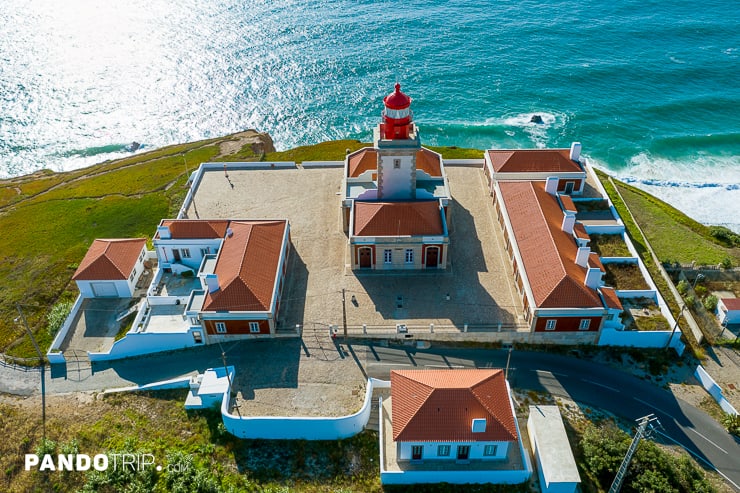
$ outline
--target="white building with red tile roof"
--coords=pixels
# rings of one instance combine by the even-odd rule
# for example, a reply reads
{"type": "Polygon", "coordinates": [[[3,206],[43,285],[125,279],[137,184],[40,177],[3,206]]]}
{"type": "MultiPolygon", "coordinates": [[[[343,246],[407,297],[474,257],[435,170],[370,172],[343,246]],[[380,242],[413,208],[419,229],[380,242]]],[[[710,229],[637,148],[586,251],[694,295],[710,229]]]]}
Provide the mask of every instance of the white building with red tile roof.
{"type": "Polygon", "coordinates": [[[484,170],[492,193],[494,181],[512,180],[513,181],[524,180],[545,181],[549,178],[557,177],[556,188],[557,192],[570,195],[579,195],[583,192],[587,177],[586,172],[580,161],[581,143],[574,142],[570,149],[541,149],[487,150],[484,155],[484,170]]]}
{"type": "Polygon", "coordinates": [[[146,255],[146,238],[136,238],[134,239],[96,239],[90,247],[72,277],[84,298],[103,297],[132,297],[139,277],[144,271],[144,263],[146,255]]]}
{"type": "Polygon", "coordinates": [[[484,369],[445,369],[441,370],[395,370],[391,372],[391,398],[383,403],[385,413],[390,415],[390,429],[381,428],[381,434],[391,434],[387,437],[381,436],[381,444],[388,444],[384,450],[385,456],[391,456],[393,464],[382,464],[383,468],[402,472],[407,478],[381,473],[381,482],[388,483],[434,482],[424,471],[442,472],[440,481],[459,483],[486,482],[497,483],[520,482],[526,480],[531,472],[522,447],[521,437],[509,389],[502,370],[484,369]],[[517,475],[501,474],[502,470],[509,472],[518,471],[517,475]]]}
{"type": "Polygon", "coordinates": [[[447,231],[447,209],[450,193],[442,159],[438,153],[421,147],[419,134],[410,109],[411,98],[400,91],[400,84],[396,84],[395,90],[384,99],[383,119],[374,132],[374,145],[347,155],[345,160],[343,186],[344,194],[342,205],[343,227],[349,238],[351,263],[352,269],[412,269],[445,268],[447,263],[447,249],[449,242],[447,231]]]}
{"type": "Polygon", "coordinates": [[[717,313],[721,324],[740,324],[740,298],[722,298],[718,301],[717,308],[717,313]]]}
{"type": "Polygon", "coordinates": [[[590,250],[588,234],[581,228],[576,228],[576,209],[570,197],[557,192],[556,180],[551,179],[544,181],[493,181],[495,213],[504,233],[505,248],[513,265],[516,287],[522,298],[525,318],[534,332],[583,333],[595,342],[599,332],[607,321],[610,327],[619,327],[618,313],[623,310],[614,290],[605,288],[602,279],[605,271],[598,255],[590,250]]]}

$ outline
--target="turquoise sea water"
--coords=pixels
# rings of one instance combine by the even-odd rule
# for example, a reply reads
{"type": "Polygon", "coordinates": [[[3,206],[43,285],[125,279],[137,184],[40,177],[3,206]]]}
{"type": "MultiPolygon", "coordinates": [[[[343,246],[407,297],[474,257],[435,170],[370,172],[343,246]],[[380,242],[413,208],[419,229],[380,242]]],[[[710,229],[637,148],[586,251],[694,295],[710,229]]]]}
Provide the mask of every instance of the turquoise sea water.
{"type": "Polygon", "coordinates": [[[343,137],[369,140],[383,101],[397,79],[414,101],[412,106],[425,143],[487,148],[564,147],[578,139],[589,159],[663,198],[704,222],[725,224],[740,232],[740,7],[732,0],[685,1],[591,0],[474,2],[430,0],[413,2],[328,0],[242,2],[212,0],[99,2],[91,0],[4,0],[0,15],[0,176],[16,175],[42,168],[71,169],[127,154],[126,147],[132,140],[144,143],[144,149],[254,128],[271,133],[279,149],[343,137]],[[544,125],[528,123],[534,113],[543,116],[544,125]]]}

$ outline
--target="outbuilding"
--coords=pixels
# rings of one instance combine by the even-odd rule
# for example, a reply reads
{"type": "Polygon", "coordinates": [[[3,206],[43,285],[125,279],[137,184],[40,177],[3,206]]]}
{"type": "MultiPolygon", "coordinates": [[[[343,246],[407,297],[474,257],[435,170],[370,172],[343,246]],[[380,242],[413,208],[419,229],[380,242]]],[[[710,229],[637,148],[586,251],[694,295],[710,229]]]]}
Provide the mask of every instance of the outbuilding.
{"type": "Polygon", "coordinates": [[[560,412],[557,406],[530,406],[530,412],[527,425],[531,446],[537,465],[541,491],[545,493],[575,493],[580,483],[580,478],[564,426],[560,412]]]}

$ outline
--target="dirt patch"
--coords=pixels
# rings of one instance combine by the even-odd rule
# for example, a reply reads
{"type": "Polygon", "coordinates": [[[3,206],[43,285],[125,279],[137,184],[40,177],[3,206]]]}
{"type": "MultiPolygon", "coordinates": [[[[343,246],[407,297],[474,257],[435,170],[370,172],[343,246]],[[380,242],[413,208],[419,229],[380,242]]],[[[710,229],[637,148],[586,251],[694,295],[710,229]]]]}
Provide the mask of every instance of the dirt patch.
{"type": "Polygon", "coordinates": [[[231,139],[223,142],[219,144],[219,157],[223,157],[235,154],[242,150],[246,146],[250,146],[252,153],[256,156],[261,156],[271,152],[275,152],[274,144],[270,136],[266,133],[260,133],[255,130],[249,130],[232,135],[231,139]]]}

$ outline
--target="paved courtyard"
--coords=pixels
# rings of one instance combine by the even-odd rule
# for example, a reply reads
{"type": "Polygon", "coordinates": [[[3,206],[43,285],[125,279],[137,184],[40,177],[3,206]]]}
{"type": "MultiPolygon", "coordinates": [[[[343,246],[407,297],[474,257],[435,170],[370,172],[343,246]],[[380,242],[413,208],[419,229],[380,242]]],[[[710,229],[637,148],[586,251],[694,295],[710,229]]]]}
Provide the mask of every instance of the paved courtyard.
{"type": "Polygon", "coordinates": [[[395,327],[396,322],[413,326],[428,326],[431,322],[441,329],[462,331],[465,324],[495,326],[499,323],[508,325],[520,322],[521,304],[512,287],[512,271],[504,253],[500,229],[492,218],[492,207],[485,188],[483,172],[477,167],[447,167],[453,201],[450,206],[450,265],[447,270],[397,273],[354,272],[349,268],[347,238],[341,227],[340,206],[341,168],[248,170],[230,170],[228,180],[220,170],[205,173],[187,214],[191,218],[289,219],[293,248],[280,317],[280,327],[288,329],[300,324],[307,329],[327,328],[331,324],[342,326],[342,289],[346,290],[347,324],[352,327],[395,327]]]}

